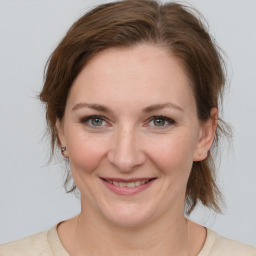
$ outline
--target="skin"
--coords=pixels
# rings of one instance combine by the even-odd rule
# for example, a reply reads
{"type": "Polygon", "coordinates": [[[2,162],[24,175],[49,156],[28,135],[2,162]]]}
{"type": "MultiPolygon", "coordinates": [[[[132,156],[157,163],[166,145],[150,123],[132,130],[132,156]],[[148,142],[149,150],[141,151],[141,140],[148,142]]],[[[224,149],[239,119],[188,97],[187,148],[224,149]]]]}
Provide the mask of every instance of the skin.
{"type": "Polygon", "coordinates": [[[217,110],[212,108],[211,119],[204,123],[200,122],[197,116],[196,103],[189,80],[178,60],[164,49],[150,45],[143,44],[127,49],[109,49],[100,53],[87,64],[75,79],[68,96],[64,118],[57,122],[58,133],[61,144],[67,148],[66,155],[69,159],[73,177],[81,193],[81,221],[76,229],[77,217],[61,223],[58,227],[59,236],[68,253],[76,255],[78,250],[83,255],[132,255],[169,255],[197,255],[203,245],[206,235],[205,228],[184,219],[184,210],[186,186],[193,161],[201,161],[207,157],[207,152],[212,144],[216,127],[217,110]],[[134,195],[119,195],[109,190],[102,181],[101,177],[110,177],[128,179],[151,177],[156,179],[147,189],[134,195]],[[108,112],[89,107],[85,104],[95,104],[107,107],[108,112]],[[149,106],[167,104],[158,109],[149,109],[149,106]],[[100,116],[99,120],[87,118],[94,115],[100,116]],[[168,117],[167,121],[161,117],[168,117]]]}

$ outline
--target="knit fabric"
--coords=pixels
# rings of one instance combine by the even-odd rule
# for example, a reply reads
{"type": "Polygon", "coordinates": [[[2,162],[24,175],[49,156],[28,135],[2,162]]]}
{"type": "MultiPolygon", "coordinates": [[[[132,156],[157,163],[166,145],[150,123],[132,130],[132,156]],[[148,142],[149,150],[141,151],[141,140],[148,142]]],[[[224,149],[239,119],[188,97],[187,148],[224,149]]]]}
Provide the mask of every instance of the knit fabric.
{"type": "MultiPolygon", "coordinates": [[[[34,235],[1,245],[0,246],[0,256],[61,256],[69,256],[69,255],[62,245],[57,232],[57,225],[49,230],[34,235]]],[[[220,236],[210,229],[207,229],[207,237],[205,243],[198,256],[256,256],[256,248],[253,247],[240,242],[239,242],[220,236]]]]}

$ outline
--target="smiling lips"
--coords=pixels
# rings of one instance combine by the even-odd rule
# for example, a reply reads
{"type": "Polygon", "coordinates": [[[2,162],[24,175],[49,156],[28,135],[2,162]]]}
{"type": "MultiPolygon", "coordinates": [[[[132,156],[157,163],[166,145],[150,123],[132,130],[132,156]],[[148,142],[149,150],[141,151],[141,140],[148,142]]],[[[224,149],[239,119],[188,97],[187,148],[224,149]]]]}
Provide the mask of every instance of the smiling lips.
{"type": "Polygon", "coordinates": [[[132,195],[140,192],[146,189],[153,183],[156,178],[146,178],[132,179],[126,180],[122,179],[118,179],[114,178],[115,179],[109,178],[101,178],[101,179],[106,186],[107,188],[116,193],[122,195],[132,195]]]}

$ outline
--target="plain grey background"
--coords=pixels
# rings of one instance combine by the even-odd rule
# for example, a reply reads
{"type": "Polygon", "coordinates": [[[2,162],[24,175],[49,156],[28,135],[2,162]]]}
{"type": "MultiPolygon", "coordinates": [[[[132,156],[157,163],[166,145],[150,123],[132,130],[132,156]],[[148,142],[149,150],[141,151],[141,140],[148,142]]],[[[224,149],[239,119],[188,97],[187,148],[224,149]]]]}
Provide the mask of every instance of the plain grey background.
{"type": "MultiPolygon", "coordinates": [[[[48,229],[60,221],[78,214],[80,209],[79,200],[72,195],[67,195],[62,187],[63,175],[58,165],[44,166],[47,161],[49,146],[47,140],[41,140],[44,133],[45,125],[43,108],[36,98],[36,93],[40,91],[43,81],[43,69],[48,57],[67,30],[77,18],[94,6],[107,1],[85,0],[0,0],[0,116],[1,120],[0,133],[0,157],[1,161],[0,178],[0,244],[48,229]]],[[[256,133],[255,101],[256,89],[255,79],[256,71],[256,0],[193,0],[189,2],[199,9],[208,21],[211,33],[226,53],[229,59],[230,81],[230,90],[224,101],[224,118],[234,127],[233,150],[224,146],[222,152],[222,159],[219,171],[219,182],[226,199],[227,206],[224,210],[224,215],[217,215],[199,207],[192,215],[191,218],[213,229],[222,235],[251,244],[256,246],[256,198],[256,159],[255,155],[256,133]]]]}

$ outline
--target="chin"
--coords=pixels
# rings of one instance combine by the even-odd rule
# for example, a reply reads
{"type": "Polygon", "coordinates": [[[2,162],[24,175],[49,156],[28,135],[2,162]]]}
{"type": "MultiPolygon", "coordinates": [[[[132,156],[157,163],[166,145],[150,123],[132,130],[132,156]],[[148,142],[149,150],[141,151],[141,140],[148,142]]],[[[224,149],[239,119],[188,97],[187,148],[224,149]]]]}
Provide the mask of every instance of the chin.
{"type": "Polygon", "coordinates": [[[114,207],[105,211],[101,211],[105,219],[111,223],[117,226],[122,227],[127,227],[125,228],[132,227],[130,228],[142,226],[152,220],[154,214],[153,207],[152,210],[148,209],[145,208],[147,207],[142,207],[142,205],[127,205],[126,203],[126,205],[114,207]]]}

